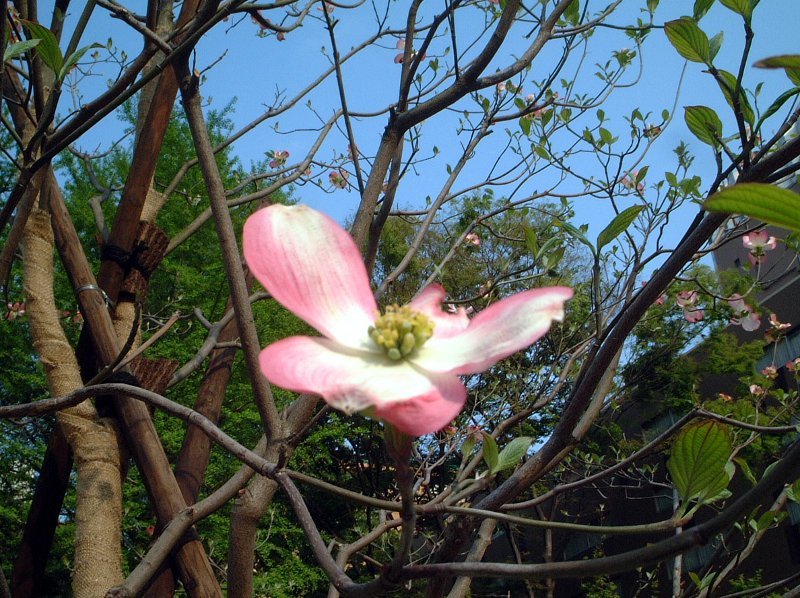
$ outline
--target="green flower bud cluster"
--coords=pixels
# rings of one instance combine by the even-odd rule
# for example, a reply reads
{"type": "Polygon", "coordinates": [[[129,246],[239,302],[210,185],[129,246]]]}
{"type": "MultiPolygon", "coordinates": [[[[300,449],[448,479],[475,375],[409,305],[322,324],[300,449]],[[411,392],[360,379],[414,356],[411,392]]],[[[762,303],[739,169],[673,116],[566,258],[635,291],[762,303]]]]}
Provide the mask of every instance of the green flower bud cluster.
{"type": "Polygon", "coordinates": [[[391,305],[386,308],[384,313],[377,318],[374,325],[369,327],[368,332],[370,337],[375,344],[384,351],[390,359],[397,361],[411,354],[425,343],[433,334],[434,324],[427,316],[406,306],[391,305]]]}

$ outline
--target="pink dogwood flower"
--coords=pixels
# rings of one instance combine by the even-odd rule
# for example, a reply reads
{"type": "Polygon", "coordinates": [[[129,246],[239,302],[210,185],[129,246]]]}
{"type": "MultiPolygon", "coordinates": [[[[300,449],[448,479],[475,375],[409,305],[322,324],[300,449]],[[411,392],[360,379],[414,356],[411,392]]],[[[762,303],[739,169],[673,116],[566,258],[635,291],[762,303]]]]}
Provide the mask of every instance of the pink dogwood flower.
{"type": "Polygon", "coordinates": [[[776,314],[772,313],[769,318],[770,329],[765,333],[765,337],[768,342],[776,342],[785,335],[788,330],[792,327],[792,324],[780,322],[776,314]]]}
{"type": "Polygon", "coordinates": [[[630,173],[630,176],[626,175],[620,180],[620,184],[626,189],[630,191],[635,191],[638,193],[642,193],[644,190],[644,182],[635,182],[638,178],[639,170],[635,170],[630,173]]]}
{"type": "Polygon", "coordinates": [[[465,241],[475,246],[480,246],[481,240],[478,234],[473,232],[469,232],[465,237],[465,241]]]}
{"type": "Polygon", "coordinates": [[[483,371],[507,356],[534,343],[547,332],[552,321],[563,319],[565,301],[573,295],[570,288],[556,287],[524,291],[489,306],[470,320],[462,308],[451,314],[441,308],[446,292],[439,284],[428,285],[408,306],[390,306],[379,313],[360,252],[348,234],[330,218],[305,206],[272,205],[253,214],[244,226],[244,255],[253,274],[277,301],[319,331],[323,337],[295,336],[278,341],[261,351],[260,364],[265,377],[275,385],[291,390],[321,395],[328,404],[347,413],[359,412],[386,422],[405,434],[417,436],[441,430],[459,414],[466,399],[466,388],[458,376],[483,371]]]}
{"type": "Polygon", "coordinates": [[[271,152],[272,159],[269,163],[269,168],[279,168],[285,164],[290,154],[287,150],[275,150],[271,152]]]}
{"type": "MultiPolygon", "coordinates": [[[[394,61],[396,64],[400,64],[404,62],[404,60],[406,45],[405,39],[398,39],[396,43],[396,48],[402,51],[395,56],[394,61]]],[[[412,46],[410,53],[410,58],[413,60],[417,53],[412,46]]],[[[426,54],[423,54],[419,60],[423,60],[426,58],[426,54]]]]}
{"type": "Polygon", "coordinates": [[[347,182],[349,175],[347,171],[340,169],[329,172],[329,180],[332,185],[337,188],[342,189],[347,188],[347,182]]]}
{"type": "Polygon", "coordinates": [[[24,316],[26,311],[24,302],[16,302],[12,303],[8,302],[7,305],[7,311],[5,315],[5,320],[12,321],[20,317],[24,316]]]}
{"type": "Polygon", "coordinates": [[[745,330],[749,332],[757,330],[761,325],[760,314],[754,311],[752,307],[747,304],[739,294],[734,294],[728,300],[728,304],[734,312],[734,316],[731,320],[731,325],[739,325],[745,330]]]}
{"type": "Polygon", "coordinates": [[[775,250],[777,244],[776,237],[770,236],[767,230],[763,229],[744,235],[742,239],[744,247],[750,250],[748,258],[752,266],[759,266],[765,259],[767,251],[775,250]]]}
{"type": "Polygon", "coordinates": [[[698,299],[698,292],[691,290],[693,291],[681,291],[676,294],[676,303],[682,308],[684,317],[685,320],[690,323],[695,323],[701,321],[704,317],[704,311],[694,307],[698,299]]]}
{"type": "Polygon", "coordinates": [[[696,323],[700,321],[704,318],[704,311],[701,309],[684,309],[684,318],[687,322],[692,323],[696,323]]]}

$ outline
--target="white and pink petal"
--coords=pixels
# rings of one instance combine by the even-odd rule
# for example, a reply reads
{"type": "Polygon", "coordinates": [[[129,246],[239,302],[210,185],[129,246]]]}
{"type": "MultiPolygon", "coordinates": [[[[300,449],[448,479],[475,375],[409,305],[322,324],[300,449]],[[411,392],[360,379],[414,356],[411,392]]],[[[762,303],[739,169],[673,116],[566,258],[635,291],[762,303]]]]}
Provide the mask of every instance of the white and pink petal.
{"type": "Polygon", "coordinates": [[[276,204],[255,212],[245,223],[243,237],[244,252],[247,263],[253,274],[276,300],[327,337],[351,348],[366,348],[369,341],[367,328],[374,323],[377,308],[361,255],[350,236],[328,216],[304,206],[287,206],[276,204]]]}
{"type": "Polygon", "coordinates": [[[453,313],[442,310],[442,303],[447,295],[445,290],[440,284],[430,284],[423,289],[421,293],[410,302],[409,307],[429,317],[434,323],[433,335],[437,338],[445,338],[461,332],[467,328],[470,322],[464,308],[457,308],[453,313]]]}
{"type": "Polygon", "coordinates": [[[261,370],[271,383],[289,390],[317,394],[333,407],[349,413],[370,409],[377,417],[412,435],[420,435],[436,431],[451,421],[461,409],[466,399],[466,389],[457,377],[431,374],[419,370],[407,362],[390,362],[383,354],[347,350],[328,339],[305,337],[291,337],[272,344],[260,353],[261,370]]]}
{"type": "Polygon", "coordinates": [[[412,358],[413,363],[430,372],[461,374],[477,373],[490,367],[502,359],[532,344],[547,333],[553,320],[561,321],[564,314],[564,302],[572,297],[572,290],[565,287],[551,287],[521,292],[497,302],[482,311],[470,321],[469,326],[457,334],[442,338],[434,335],[412,358]]]}

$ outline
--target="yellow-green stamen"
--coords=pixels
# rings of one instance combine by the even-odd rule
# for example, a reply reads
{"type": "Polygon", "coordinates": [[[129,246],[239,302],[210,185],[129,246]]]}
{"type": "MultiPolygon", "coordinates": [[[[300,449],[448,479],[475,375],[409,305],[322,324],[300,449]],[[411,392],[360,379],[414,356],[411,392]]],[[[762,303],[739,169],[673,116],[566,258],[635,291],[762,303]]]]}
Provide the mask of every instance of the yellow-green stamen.
{"type": "Polygon", "coordinates": [[[398,361],[411,354],[420,347],[432,336],[434,324],[427,316],[406,306],[391,305],[386,308],[384,313],[377,318],[374,325],[369,327],[368,332],[371,339],[391,360],[398,361]]]}

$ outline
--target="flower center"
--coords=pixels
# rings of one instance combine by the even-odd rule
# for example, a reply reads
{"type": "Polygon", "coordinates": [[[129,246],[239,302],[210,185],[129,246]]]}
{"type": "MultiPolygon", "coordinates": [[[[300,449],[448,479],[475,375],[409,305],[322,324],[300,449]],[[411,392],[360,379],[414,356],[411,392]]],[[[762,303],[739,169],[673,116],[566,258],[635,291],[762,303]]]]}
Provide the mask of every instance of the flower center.
{"type": "Polygon", "coordinates": [[[433,334],[434,324],[427,316],[406,306],[389,305],[385,310],[376,320],[374,325],[368,328],[369,335],[372,340],[391,360],[398,361],[411,354],[425,343],[433,334]]]}

